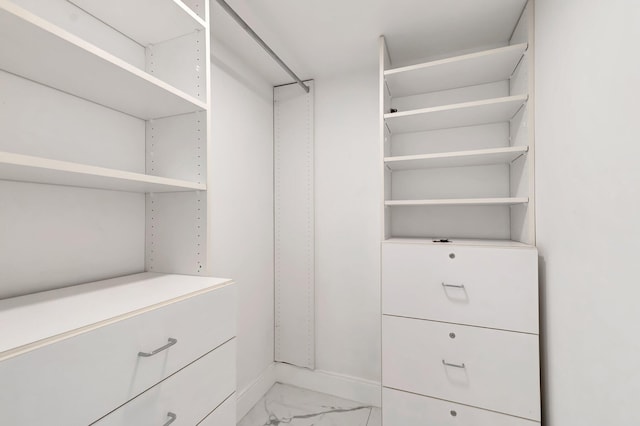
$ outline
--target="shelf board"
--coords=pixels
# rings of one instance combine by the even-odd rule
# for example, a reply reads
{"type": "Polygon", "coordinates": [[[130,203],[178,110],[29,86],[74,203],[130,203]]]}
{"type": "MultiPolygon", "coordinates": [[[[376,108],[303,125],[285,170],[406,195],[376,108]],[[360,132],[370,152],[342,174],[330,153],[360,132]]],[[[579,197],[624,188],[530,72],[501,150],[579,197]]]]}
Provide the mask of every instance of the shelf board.
{"type": "Polygon", "coordinates": [[[179,37],[205,28],[207,24],[180,0],[138,0],[134,1],[128,0],[71,0],[69,1],[107,24],[141,45],[146,46],[179,37]]]}
{"type": "Polygon", "coordinates": [[[159,118],[207,109],[207,104],[169,85],[153,76],[40,18],[6,0],[0,0],[0,69],[107,107],[144,119],[159,118]]]}
{"type": "Polygon", "coordinates": [[[528,146],[518,146],[516,147],[511,147],[451,152],[432,154],[385,157],[383,162],[392,170],[403,170],[454,167],[488,165],[509,163],[528,152],[528,146]]]}
{"type": "Polygon", "coordinates": [[[441,237],[424,238],[420,237],[392,237],[382,241],[382,243],[397,244],[419,244],[445,246],[458,246],[462,245],[469,246],[505,247],[514,248],[534,248],[533,245],[511,240],[474,239],[449,238],[450,242],[446,243],[436,242],[433,240],[439,240],[441,237]]]}
{"type": "Polygon", "coordinates": [[[400,112],[383,114],[387,125],[392,133],[400,133],[424,131],[446,128],[460,127],[509,121],[527,101],[528,95],[518,95],[506,97],[489,99],[420,109],[400,112]]]}
{"type": "Polygon", "coordinates": [[[390,91],[392,97],[399,97],[494,82],[508,79],[512,74],[527,48],[527,43],[523,43],[445,59],[418,64],[384,71],[385,80],[390,91]]]}
{"type": "Polygon", "coordinates": [[[198,183],[149,175],[62,161],[11,153],[0,152],[0,179],[5,180],[57,185],[142,193],[153,192],[174,192],[200,190],[206,190],[206,185],[198,183]]]}
{"type": "Polygon", "coordinates": [[[0,300],[0,360],[29,351],[49,342],[61,339],[94,329],[102,324],[118,321],[148,310],[158,308],[177,301],[215,290],[231,283],[230,279],[155,273],[147,272],[16,297],[0,300]],[[41,321],[47,317],[52,321],[41,321]]]}
{"type": "Polygon", "coordinates": [[[507,206],[526,203],[528,202],[528,197],[508,197],[506,198],[490,198],[468,199],[438,199],[416,200],[389,200],[385,201],[385,206],[466,206],[474,206],[472,205],[481,206],[502,205],[507,206]]]}

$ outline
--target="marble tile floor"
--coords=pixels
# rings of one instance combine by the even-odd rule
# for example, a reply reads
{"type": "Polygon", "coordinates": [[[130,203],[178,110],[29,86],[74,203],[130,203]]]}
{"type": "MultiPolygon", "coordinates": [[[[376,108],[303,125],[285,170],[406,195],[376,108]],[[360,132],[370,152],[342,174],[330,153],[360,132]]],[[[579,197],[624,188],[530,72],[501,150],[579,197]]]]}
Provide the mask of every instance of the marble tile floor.
{"type": "Polygon", "coordinates": [[[269,391],[239,422],[237,426],[381,426],[381,413],[380,409],[344,399],[288,385],[277,383],[269,391]]]}

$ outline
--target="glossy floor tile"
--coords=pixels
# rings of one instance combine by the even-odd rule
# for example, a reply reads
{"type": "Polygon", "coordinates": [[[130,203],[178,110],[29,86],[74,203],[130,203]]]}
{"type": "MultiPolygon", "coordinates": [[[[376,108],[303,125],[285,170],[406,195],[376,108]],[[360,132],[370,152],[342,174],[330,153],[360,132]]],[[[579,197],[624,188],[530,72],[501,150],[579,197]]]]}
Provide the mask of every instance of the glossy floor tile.
{"type": "Polygon", "coordinates": [[[283,384],[276,384],[269,391],[238,424],[238,426],[282,426],[286,425],[295,426],[381,426],[381,420],[380,409],[329,395],[315,392],[283,384]]]}

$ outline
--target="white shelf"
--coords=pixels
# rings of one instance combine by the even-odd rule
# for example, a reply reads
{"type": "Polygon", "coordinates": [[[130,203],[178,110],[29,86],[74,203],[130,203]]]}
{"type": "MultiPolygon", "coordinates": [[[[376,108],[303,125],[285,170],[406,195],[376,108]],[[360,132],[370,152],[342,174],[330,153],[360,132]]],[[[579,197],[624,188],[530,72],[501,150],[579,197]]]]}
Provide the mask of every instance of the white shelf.
{"type": "Polygon", "coordinates": [[[527,48],[527,43],[523,43],[475,53],[414,65],[392,69],[384,71],[385,80],[393,97],[398,97],[494,82],[508,79],[512,74],[527,48]]]}
{"type": "Polygon", "coordinates": [[[471,206],[475,205],[479,206],[502,205],[507,206],[526,203],[528,202],[528,197],[512,197],[508,198],[491,198],[469,199],[439,199],[417,200],[389,200],[385,201],[385,206],[471,206]]]}
{"type": "Polygon", "coordinates": [[[7,0],[0,0],[0,69],[108,107],[144,119],[159,118],[207,109],[207,104],[175,88],[110,54],[15,5],[7,0]]]}
{"type": "Polygon", "coordinates": [[[148,310],[214,290],[232,282],[228,279],[167,274],[160,274],[148,272],[7,299],[0,300],[0,360],[34,348],[51,341],[67,337],[90,330],[105,323],[118,321],[148,310]],[[32,315],[36,309],[39,315],[32,315]],[[51,321],[41,321],[49,317],[51,321]]]}
{"type": "Polygon", "coordinates": [[[384,115],[385,122],[392,133],[400,133],[424,131],[446,128],[460,127],[509,121],[528,99],[527,95],[512,96],[461,103],[394,113],[388,113],[384,115]]]}
{"type": "Polygon", "coordinates": [[[488,149],[451,152],[432,154],[385,157],[384,162],[391,170],[402,170],[451,167],[489,165],[510,163],[519,157],[525,154],[528,150],[528,146],[520,146],[516,147],[511,147],[488,149]]]}
{"type": "Polygon", "coordinates": [[[393,237],[382,241],[383,243],[398,244],[419,244],[445,246],[458,246],[462,245],[469,246],[505,247],[514,248],[533,248],[534,246],[516,241],[510,240],[475,239],[471,239],[449,238],[450,242],[446,243],[434,242],[442,238],[441,237],[425,238],[413,237],[415,238],[399,237],[393,237]]]}
{"type": "Polygon", "coordinates": [[[5,180],[80,187],[133,192],[171,192],[201,190],[206,190],[206,185],[198,183],[166,178],[75,163],[17,154],[0,152],[0,179],[5,180]]]}
{"type": "Polygon", "coordinates": [[[70,0],[74,4],[117,30],[131,39],[144,46],[170,40],[195,31],[205,29],[206,23],[180,0],[70,0]]]}

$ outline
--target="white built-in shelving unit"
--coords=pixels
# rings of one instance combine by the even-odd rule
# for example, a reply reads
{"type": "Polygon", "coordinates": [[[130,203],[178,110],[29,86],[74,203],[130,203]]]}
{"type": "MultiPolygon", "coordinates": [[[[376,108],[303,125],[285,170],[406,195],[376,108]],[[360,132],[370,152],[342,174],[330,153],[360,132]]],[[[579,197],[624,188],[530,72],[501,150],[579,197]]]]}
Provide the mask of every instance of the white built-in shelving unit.
{"type": "MultiPolygon", "coordinates": [[[[446,58],[424,51],[426,59],[407,66],[395,67],[383,36],[380,41],[380,140],[383,174],[383,222],[381,251],[382,395],[383,425],[447,424],[536,426],[540,424],[538,254],[535,245],[534,208],[534,181],[533,0],[494,3],[490,16],[507,11],[511,18],[492,23],[486,16],[457,37],[466,41],[446,58]],[[502,35],[489,46],[476,44],[476,37],[483,40],[497,28],[502,35]]],[[[415,50],[418,40],[396,55],[406,64],[402,51],[415,50]]],[[[429,45],[437,51],[438,37],[429,45]]]]}
{"type": "Polygon", "coordinates": [[[380,43],[380,129],[384,174],[383,231],[384,239],[398,237],[409,238],[511,240],[534,245],[533,137],[532,42],[524,25],[520,25],[503,45],[486,49],[468,46],[462,54],[428,59],[429,53],[424,54],[427,60],[395,68],[383,37],[380,43]]]}
{"type": "Polygon", "coordinates": [[[133,1],[59,0],[40,2],[29,0],[0,0],[0,90],[4,94],[0,107],[0,195],[5,202],[0,214],[3,223],[11,223],[0,242],[1,261],[0,298],[8,297],[146,271],[177,274],[208,275],[208,164],[210,132],[209,5],[207,0],[137,0],[133,1]]]}

